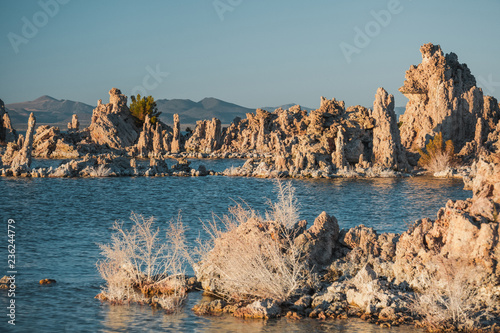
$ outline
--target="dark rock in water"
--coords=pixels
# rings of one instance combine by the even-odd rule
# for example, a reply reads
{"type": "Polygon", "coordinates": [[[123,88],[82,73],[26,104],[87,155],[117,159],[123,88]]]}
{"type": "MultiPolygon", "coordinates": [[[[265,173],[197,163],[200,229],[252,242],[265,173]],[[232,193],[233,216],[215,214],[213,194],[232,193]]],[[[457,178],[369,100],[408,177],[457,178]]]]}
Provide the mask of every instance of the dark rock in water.
{"type": "Polygon", "coordinates": [[[8,276],[3,276],[0,280],[0,289],[9,289],[11,281],[10,277],[8,276]]]}
{"type": "Polygon", "coordinates": [[[57,282],[56,280],[52,279],[43,279],[39,281],[39,284],[43,285],[48,284],[52,284],[57,282]]]}
{"type": "Polygon", "coordinates": [[[280,304],[276,301],[272,299],[264,299],[255,301],[248,305],[240,308],[235,311],[234,314],[235,317],[245,318],[260,319],[269,319],[278,317],[281,313],[281,309],[280,304]]]}
{"type": "Polygon", "coordinates": [[[227,304],[224,300],[220,299],[219,299],[208,302],[202,302],[195,305],[192,309],[197,315],[221,315],[224,311],[224,306],[225,308],[227,304]]]}

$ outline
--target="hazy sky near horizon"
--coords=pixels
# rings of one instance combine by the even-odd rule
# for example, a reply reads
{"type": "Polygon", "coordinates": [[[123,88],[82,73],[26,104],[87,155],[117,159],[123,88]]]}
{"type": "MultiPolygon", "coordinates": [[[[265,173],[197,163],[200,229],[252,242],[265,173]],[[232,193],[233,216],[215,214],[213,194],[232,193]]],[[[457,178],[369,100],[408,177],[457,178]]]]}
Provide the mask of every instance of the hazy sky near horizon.
{"type": "Polygon", "coordinates": [[[403,84],[405,71],[422,60],[418,47],[428,42],[440,45],[445,53],[456,52],[460,62],[466,62],[485,93],[500,98],[500,0],[469,1],[465,0],[338,0],[177,0],[155,1],[120,0],[70,0],[10,1],[0,0],[1,57],[0,66],[0,97],[6,104],[31,100],[44,95],[96,105],[98,98],[107,103],[109,88],[116,87],[128,96],[138,92],[145,92],[157,99],[183,98],[198,101],[205,97],[214,97],[248,107],[275,106],[292,102],[318,108],[321,96],[343,100],[349,105],[372,106],[376,89],[381,86],[395,96],[397,106],[404,106],[407,100],[397,89],[403,84]]]}

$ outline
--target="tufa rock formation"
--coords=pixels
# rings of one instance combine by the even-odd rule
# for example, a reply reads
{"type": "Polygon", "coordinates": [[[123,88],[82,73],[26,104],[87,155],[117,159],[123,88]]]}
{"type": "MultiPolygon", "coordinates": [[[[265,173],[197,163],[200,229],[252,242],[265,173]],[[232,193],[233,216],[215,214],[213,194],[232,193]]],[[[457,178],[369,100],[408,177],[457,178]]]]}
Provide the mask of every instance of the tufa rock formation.
{"type": "Polygon", "coordinates": [[[100,99],[97,106],[93,112],[92,121],[89,127],[90,137],[92,141],[99,145],[104,145],[116,149],[123,149],[130,146],[135,143],[139,135],[139,130],[135,124],[134,119],[127,106],[127,97],[121,93],[119,89],[113,88],[109,91],[110,97],[110,103],[103,105],[100,99]]]}
{"type": "Polygon", "coordinates": [[[394,110],[394,99],[393,95],[389,95],[383,88],[379,88],[376,93],[371,116],[375,121],[375,125],[373,129],[373,163],[383,167],[398,170],[407,170],[409,167],[406,156],[406,150],[401,146],[400,134],[394,110]]]}
{"type": "Polygon", "coordinates": [[[214,118],[211,120],[202,120],[198,121],[195,130],[192,135],[187,141],[185,145],[186,151],[195,151],[205,153],[212,153],[220,149],[222,144],[222,134],[221,123],[219,119],[214,118]]]}
{"type": "Polygon", "coordinates": [[[484,118],[489,125],[498,122],[498,113],[494,111],[487,111],[487,116],[483,111],[484,100],[482,90],[476,86],[476,81],[466,64],[459,63],[457,55],[453,53],[444,55],[439,45],[424,44],[420,49],[422,56],[422,63],[417,66],[411,66],[406,73],[406,79],[403,86],[399,90],[410,100],[407,104],[405,113],[401,116],[401,136],[402,144],[408,149],[415,152],[417,148],[424,148],[429,139],[442,132],[444,141],[453,140],[457,152],[468,142],[474,140],[477,118],[484,118]]]}
{"type": "Polygon", "coordinates": [[[171,146],[171,152],[174,153],[178,153],[182,151],[183,150],[180,131],[180,125],[179,116],[178,114],[174,114],[173,119],[174,123],[173,130],[173,136],[171,146]]]}
{"type": "Polygon", "coordinates": [[[60,128],[46,125],[42,125],[37,128],[34,136],[33,149],[33,156],[37,158],[55,158],[60,159],[73,158],[77,158],[81,155],[78,150],[78,142],[80,142],[85,133],[70,132],[65,134],[60,132],[60,128]]]}
{"type": "Polygon", "coordinates": [[[33,113],[31,113],[28,122],[28,127],[25,140],[21,135],[17,143],[10,142],[7,147],[7,149],[2,159],[3,164],[10,165],[11,170],[15,173],[19,173],[26,172],[30,171],[30,169],[32,158],[33,138],[36,121],[35,117],[33,113]]]}
{"type": "Polygon", "coordinates": [[[436,220],[426,219],[419,220],[406,232],[402,234],[397,245],[394,267],[395,277],[400,281],[406,281],[412,286],[421,287],[420,273],[424,270],[432,272],[437,269],[444,269],[449,265],[454,270],[468,270],[474,272],[477,278],[481,278],[485,287],[500,289],[500,226],[498,215],[500,208],[500,159],[498,154],[483,156],[474,166],[476,176],[466,184],[473,191],[473,198],[464,200],[450,201],[438,211],[436,220]]]}
{"type": "Polygon", "coordinates": [[[16,142],[18,137],[16,132],[14,128],[12,126],[10,118],[7,112],[6,112],[4,103],[0,98],[0,145],[5,145],[9,142],[16,142]]]}
{"type": "Polygon", "coordinates": [[[152,157],[160,157],[165,152],[170,150],[172,139],[172,128],[158,120],[153,124],[151,123],[149,115],[146,115],[141,133],[140,134],[138,142],[130,151],[132,155],[143,158],[152,157]]]}
{"type": "Polygon", "coordinates": [[[68,129],[68,131],[79,131],[79,128],[80,124],[78,120],[78,116],[75,114],[73,114],[72,119],[72,121],[67,125],[68,129]]]}

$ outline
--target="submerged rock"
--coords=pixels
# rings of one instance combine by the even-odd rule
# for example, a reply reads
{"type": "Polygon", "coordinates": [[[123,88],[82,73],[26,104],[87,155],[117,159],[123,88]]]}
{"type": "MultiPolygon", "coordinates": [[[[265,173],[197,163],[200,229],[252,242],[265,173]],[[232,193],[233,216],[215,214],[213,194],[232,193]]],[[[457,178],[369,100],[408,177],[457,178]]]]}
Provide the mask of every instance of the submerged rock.
{"type": "Polygon", "coordinates": [[[48,284],[52,284],[58,282],[54,279],[43,279],[39,281],[39,284],[42,285],[48,284]]]}
{"type": "Polygon", "coordinates": [[[281,308],[278,302],[272,299],[265,299],[261,300],[258,300],[244,307],[239,308],[234,312],[234,316],[243,318],[264,319],[269,319],[278,317],[281,313],[281,308]]]}

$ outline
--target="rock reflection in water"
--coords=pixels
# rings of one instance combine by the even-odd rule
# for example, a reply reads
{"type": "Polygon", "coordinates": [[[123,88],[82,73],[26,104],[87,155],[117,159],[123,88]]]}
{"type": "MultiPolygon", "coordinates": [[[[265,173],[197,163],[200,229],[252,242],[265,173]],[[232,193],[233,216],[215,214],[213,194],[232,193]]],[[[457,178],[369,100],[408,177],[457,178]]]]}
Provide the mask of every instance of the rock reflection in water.
{"type": "MultiPolygon", "coordinates": [[[[196,302],[208,300],[209,298],[201,295],[201,292],[191,293],[185,307],[180,313],[171,315],[164,315],[162,311],[152,310],[149,306],[129,305],[117,306],[103,305],[101,311],[105,313],[101,324],[103,332],[154,332],[158,331],[175,332],[205,332],[209,333],[230,332],[285,332],[290,333],[313,332],[330,332],[349,333],[353,332],[366,333],[388,333],[387,328],[382,328],[355,318],[347,320],[330,320],[322,321],[308,318],[297,320],[283,318],[272,320],[252,320],[236,318],[229,315],[213,316],[202,317],[194,315],[190,309],[196,302]]],[[[411,326],[392,327],[390,332],[400,333],[420,332],[411,326]]]]}

